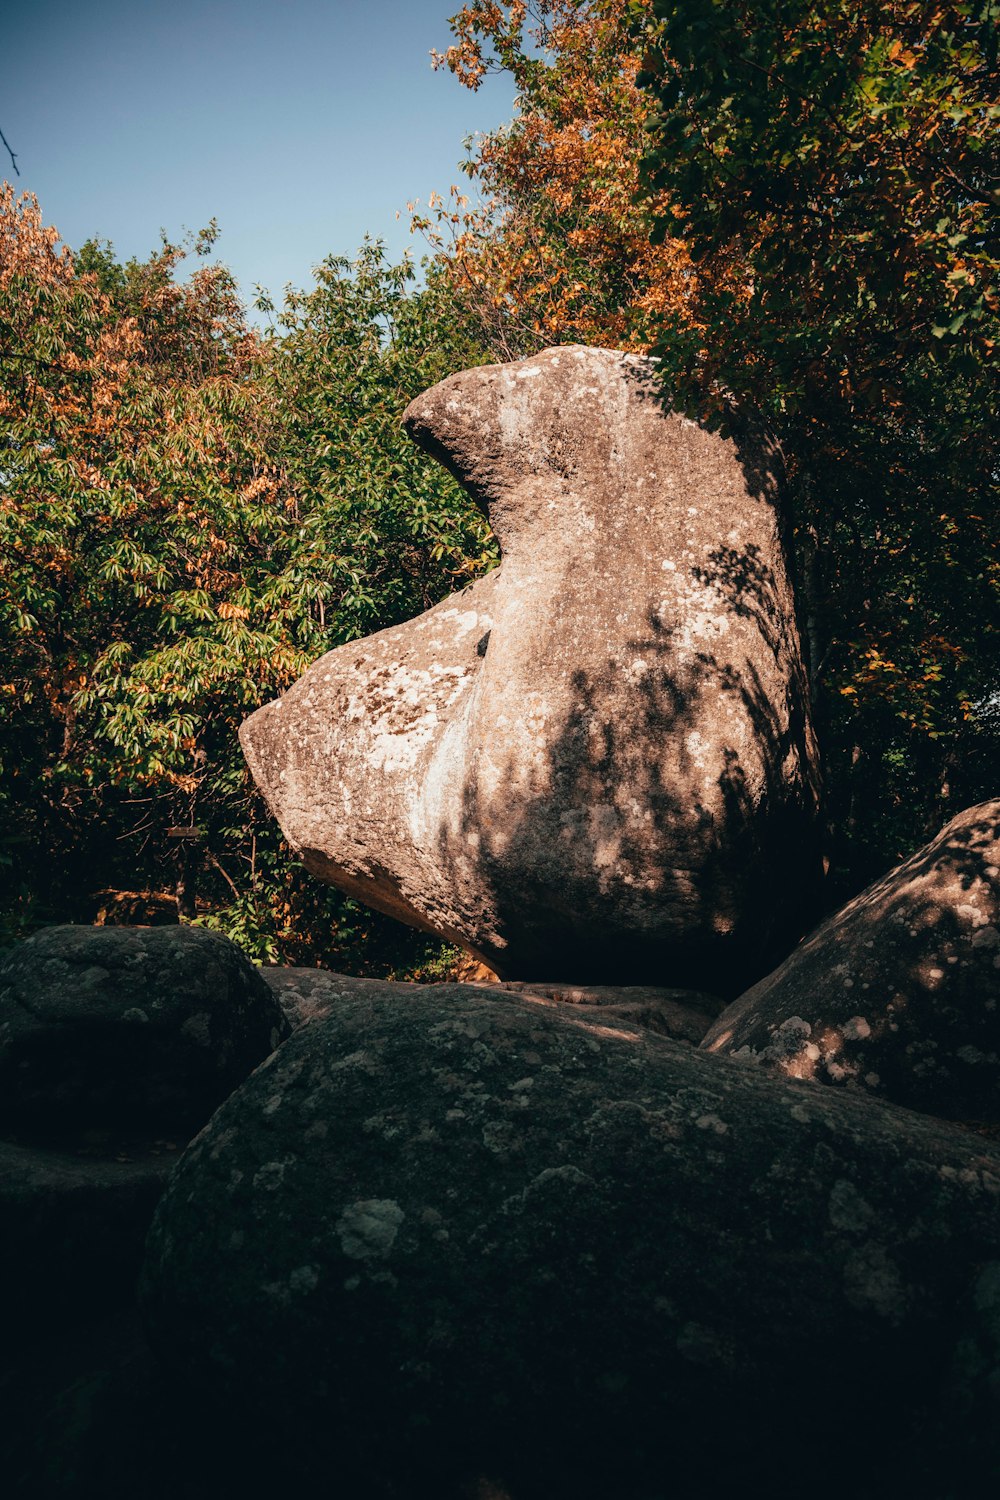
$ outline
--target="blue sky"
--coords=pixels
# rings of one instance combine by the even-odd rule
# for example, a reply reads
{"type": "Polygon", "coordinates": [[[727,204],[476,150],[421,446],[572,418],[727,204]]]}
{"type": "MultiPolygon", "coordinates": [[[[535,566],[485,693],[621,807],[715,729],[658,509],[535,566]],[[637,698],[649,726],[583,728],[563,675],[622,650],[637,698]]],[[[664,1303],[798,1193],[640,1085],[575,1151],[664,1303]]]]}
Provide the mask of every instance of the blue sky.
{"type": "Polygon", "coordinates": [[[461,0],[173,0],[31,0],[3,20],[4,76],[0,89],[0,127],[18,156],[21,177],[13,177],[4,152],[0,173],[38,196],[44,216],[72,246],[94,235],[111,240],[122,258],[147,255],[158,244],[161,225],[174,238],[217,217],[221,231],[217,256],[231,266],[247,296],[257,282],[279,295],[286,282],[307,285],[311,267],[329,253],[352,256],[366,232],[385,239],[395,257],[411,244],[406,204],[462,181],[463,137],[493,128],[513,116],[513,81],[489,76],[476,94],[462,88],[448,72],[431,72],[429,49],[444,50],[450,39],[447,21],[461,0]]]}

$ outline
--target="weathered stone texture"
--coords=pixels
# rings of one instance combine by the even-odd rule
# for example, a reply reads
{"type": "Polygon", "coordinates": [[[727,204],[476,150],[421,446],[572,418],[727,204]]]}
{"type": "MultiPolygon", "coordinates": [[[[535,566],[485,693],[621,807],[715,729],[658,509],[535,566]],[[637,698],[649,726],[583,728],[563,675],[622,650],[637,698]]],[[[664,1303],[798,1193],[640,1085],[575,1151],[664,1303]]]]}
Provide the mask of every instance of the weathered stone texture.
{"type": "Polygon", "coordinates": [[[1000,1262],[1000,1151],[970,1133],[863,1097],[777,1079],[573,1007],[493,995],[460,985],[379,997],[373,990],[301,1028],[222,1108],[179,1163],[151,1230],[143,1293],[151,1339],[187,1393],[236,1425],[236,1446],[255,1430],[281,1435],[281,1464],[299,1485],[335,1473],[346,1493],[459,1496],[462,1476],[488,1475],[513,1496],[710,1494],[778,1463],[778,1480],[818,1467],[809,1491],[826,1494],[824,1475],[858,1493],[888,1493],[922,1475],[922,1442],[944,1413],[956,1454],[983,1438],[977,1461],[997,1475],[994,1419],[999,1347],[988,1332],[989,1290],[1000,1262]]]}
{"type": "MultiPolygon", "coordinates": [[[[628,1021],[654,1032],[698,1045],[726,1002],[703,992],[667,989],[651,986],[588,986],[518,982],[476,982],[476,989],[485,999],[495,995],[522,994],[541,1003],[589,1007],[595,1019],[628,1021]]],[[[278,1000],[292,1028],[329,1014],[347,1000],[398,993],[403,1003],[419,989],[426,994],[443,987],[359,978],[317,968],[266,966],[259,970],[278,1000]]]]}
{"type": "Polygon", "coordinates": [[[251,716],[240,733],[248,761],[288,839],[312,872],[397,917],[459,941],[505,978],[656,983],[737,992],[779,958],[803,928],[816,876],[814,751],[791,597],[779,538],[777,457],[762,440],[725,438],[663,407],[644,359],[570,345],[509,365],[479,368],[451,377],[411,404],[404,420],[413,437],[456,473],[489,516],[504,557],[498,570],[418,618],[327,654],[285,696],[251,716]]]}
{"type": "Polygon", "coordinates": [[[219,934],[188,927],[129,928],[58,926],[44,929],[10,951],[0,965],[0,1122],[5,1129],[59,1139],[68,1128],[134,1127],[191,1132],[203,1125],[217,1106],[289,1032],[282,1011],[255,969],[229,940],[219,934]]]}
{"type": "Polygon", "coordinates": [[[706,1049],[775,1068],[789,1076],[868,1090],[890,1100],[946,1118],[1000,1123],[1000,799],[963,811],[931,842],[820,926],[779,968],[736,1001],[719,1017],[702,1044],[706,1049]]]}
{"type": "Polygon", "coordinates": [[[289,1025],[293,1030],[309,1021],[328,1015],[344,1002],[374,993],[382,995],[397,993],[402,999],[418,987],[410,983],[368,979],[313,967],[270,965],[261,967],[260,974],[276,998],[289,1025]]]}

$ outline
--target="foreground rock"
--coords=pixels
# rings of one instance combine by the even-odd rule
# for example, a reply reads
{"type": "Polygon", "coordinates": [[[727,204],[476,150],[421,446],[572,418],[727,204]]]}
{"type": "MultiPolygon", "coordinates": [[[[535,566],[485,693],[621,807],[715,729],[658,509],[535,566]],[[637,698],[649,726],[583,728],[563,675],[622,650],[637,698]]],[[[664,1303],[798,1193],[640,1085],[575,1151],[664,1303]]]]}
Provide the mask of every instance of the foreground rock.
{"type": "Polygon", "coordinates": [[[132,1301],[148,1226],[176,1159],[178,1142],[132,1143],[107,1150],[98,1145],[58,1150],[0,1141],[0,1284],[12,1290],[5,1307],[4,1328],[6,1338],[28,1331],[35,1338],[41,1328],[95,1316],[99,1310],[132,1301]]]}
{"type": "Polygon", "coordinates": [[[0,1120],[6,1130],[59,1137],[66,1129],[139,1126],[192,1133],[289,1031],[273,995],[252,965],[221,935],[194,928],[106,928],[61,926],[44,929],[8,953],[0,966],[0,1120]]]}
{"type": "Polygon", "coordinates": [[[864,1089],[901,1104],[944,1117],[1000,1123],[1000,799],[963,811],[930,843],[823,924],[778,970],[760,982],[721,1015],[703,1042],[706,1049],[772,1067],[789,1076],[864,1089]]]}
{"type": "Polygon", "coordinates": [[[459,1496],[467,1479],[486,1474],[513,1497],[709,1494],[771,1474],[770,1493],[794,1493],[808,1470],[810,1491],[866,1493],[982,1494],[940,1484],[941,1469],[1000,1477],[993,1441],[1000,1347],[991,1330],[991,1288],[1000,1281],[1000,1153],[971,1133],[862,1098],[783,1081],[569,1007],[491,996],[457,985],[400,997],[367,993],[303,1027],[225,1104],[179,1164],[154,1221],[143,1283],[149,1336],[191,1401],[210,1410],[234,1451],[266,1451],[257,1434],[280,1434],[280,1471],[293,1488],[336,1479],[344,1494],[459,1496]]]}
{"type": "Polygon", "coordinates": [[[460,942],[504,978],[663,983],[737,993],[785,953],[804,928],[817,876],[815,755],[791,595],[779,537],[776,455],[748,434],[728,440],[663,407],[646,360],[569,345],[514,364],[479,368],[451,377],[410,405],[404,420],[413,438],[458,475],[488,516],[504,556],[500,569],[416,619],[325,655],[292,689],[251,717],[240,732],[248,762],[286,836],[313,873],[394,916],[460,942]]]}

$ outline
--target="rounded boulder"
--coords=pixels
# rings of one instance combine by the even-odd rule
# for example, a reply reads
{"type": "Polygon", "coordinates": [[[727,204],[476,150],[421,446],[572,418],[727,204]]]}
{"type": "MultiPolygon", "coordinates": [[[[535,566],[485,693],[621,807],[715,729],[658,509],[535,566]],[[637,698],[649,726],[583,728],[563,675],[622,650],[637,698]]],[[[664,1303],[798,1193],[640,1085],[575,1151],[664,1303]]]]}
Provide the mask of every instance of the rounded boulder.
{"type": "MultiPolygon", "coordinates": [[[[143,1278],[144,1313],[153,1346],[185,1388],[213,1407],[237,1447],[280,1432],[280,1473],[303,1485],[335,1475],[346,1493],[399,1496],[710,1493],[772,1470],[777,1423],[784,1475],[797,1474],[833,1432],[845,1435],[853,1471],[901,1484],[928,1463],[923,1445],[983,1265],[1000,1263],[1000,1152],[970,1133],[866,1099],[780,1080],[627,1025],[458,985],[400,996],[370,990],[301,1028],[221,1109],[179,1163],[153,1223],[143,1278]]],[[[951,1398],[958,1414],[981,1410],[962,1390],[951,1398]]],[[[989,1390],[989,1374],[979,1363],[968,1379],[989,1390]]]]}
{"type": "Polygon", "coordinates": [[[58,926],[42,930],[9,952],[0,966],[0,1116],[6,1129],[18,1134],[63,1136],[67,1130],[107,1127],[148,1128],[190,1133],[204,1124],[215,1109],[288,1034],[289,1026],[269,988],[249,961],[222,935],[191,927],[125,928],[58,926]]]}
{"type": "Polygon", "coordinates": [[[952,820],[936,838],[822,924],[777,970],[750,989],[719,1016],[701,1044],[706,1050],[775,1069],[787,1076],[857,1089],[939,1116],[969,1122],[1000,1123],[1000,799],[973,806],[952,820]]]}

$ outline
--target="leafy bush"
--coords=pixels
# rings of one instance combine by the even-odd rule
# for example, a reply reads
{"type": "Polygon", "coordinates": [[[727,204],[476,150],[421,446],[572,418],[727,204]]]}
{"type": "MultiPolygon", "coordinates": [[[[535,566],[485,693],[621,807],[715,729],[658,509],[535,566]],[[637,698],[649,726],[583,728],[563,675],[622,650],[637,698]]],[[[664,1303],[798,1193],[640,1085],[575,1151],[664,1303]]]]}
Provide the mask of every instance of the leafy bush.
{"type": "Polygon", "coordinates": [[[167,245],[146,263],[118,267],[108,247],[88,246],[76,261],[42,223],[36,203],[5,191],[0,210],[0,353],[4,455],[0,489],[0,801],[7,828],[0,850],[4,922],[10,934],[49,920],[112,916],[128,892],[132,913],[172,895],[180,916],[225,930],[258,961],[318,962],[401,972],[438,963],[441,947],[323,888],[300,870],[251,784],[235,738],[240,720],[295,679],[322,651],[406,618],[493,564],[488,526],[459,487],[405,437],[398,422],[406,401],[436,380],[479,357],[435,280],[416,290],[411,266],[390,266],[380,245],[366,244],[355,264],[330,259],[317,270],[314,290],[290,295],[269,336],[249,330],[225,269],[202,266],[182,285],[174,278],[184,247],[167,245]]]}

